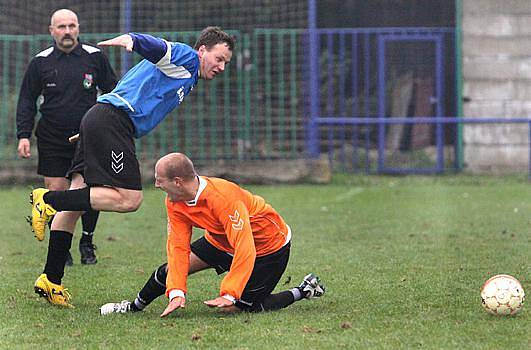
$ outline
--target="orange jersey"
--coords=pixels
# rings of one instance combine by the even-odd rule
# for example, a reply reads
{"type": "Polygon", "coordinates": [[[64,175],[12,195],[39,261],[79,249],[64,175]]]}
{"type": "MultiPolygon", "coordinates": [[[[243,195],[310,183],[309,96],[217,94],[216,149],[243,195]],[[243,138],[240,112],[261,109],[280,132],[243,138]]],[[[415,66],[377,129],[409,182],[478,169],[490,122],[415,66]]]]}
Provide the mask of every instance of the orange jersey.
{"type": "Polygon", "coordinates": [[[220,289],[220,296],[227,294],[239,299],[252,272],[255,258],[273,253],[278,250],[290,240],[290,230],[280,215],[261,197],[253,194],[233,183],[219,178],[199,177],[200,184],[195,200],[188,202],[171,202],[167,196],[166,201],[168,220],[168,237],[167,244],[168,272],[166,284],[166,294],[175,289],[187,291],[186,284],[189,267],[189,261],[192,227],[205,228],[205,239],[217,249],[233,255],[233,260],[229,271],[222,281],[220,289]]]}

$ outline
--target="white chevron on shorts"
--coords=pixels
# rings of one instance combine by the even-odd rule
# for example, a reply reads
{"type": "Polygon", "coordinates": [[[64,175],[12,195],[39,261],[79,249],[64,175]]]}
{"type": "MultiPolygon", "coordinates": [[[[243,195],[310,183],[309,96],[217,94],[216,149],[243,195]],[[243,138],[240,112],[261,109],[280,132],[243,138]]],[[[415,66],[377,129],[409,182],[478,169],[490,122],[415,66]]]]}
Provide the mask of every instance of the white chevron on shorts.
{"type": "Polygon", "coordinates": [[[123,170],[124,166],[123,160],[124,156],[123,157],[123,152],[117,153],[115,153],[112,149],[111,153],[111,157],[112,159],[111,163],[111,167],[116,174],[120,173],[123,170]]]}

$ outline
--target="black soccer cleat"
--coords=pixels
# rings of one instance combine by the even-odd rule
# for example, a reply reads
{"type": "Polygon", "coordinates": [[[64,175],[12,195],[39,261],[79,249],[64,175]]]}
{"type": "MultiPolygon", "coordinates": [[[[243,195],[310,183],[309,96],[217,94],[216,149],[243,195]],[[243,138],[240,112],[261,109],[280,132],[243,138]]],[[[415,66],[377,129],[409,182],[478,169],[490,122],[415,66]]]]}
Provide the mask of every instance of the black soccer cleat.
{"type": "Polygon", "coordinates": [[[91,243],[86,243],[80,242],[79,247],[79,249],[81,257],[81,264],[88,265],[96,264],[97,263],[97,259],[95,254],[95,250],[97,249],[96,245],[95,245],[91,243]]]}

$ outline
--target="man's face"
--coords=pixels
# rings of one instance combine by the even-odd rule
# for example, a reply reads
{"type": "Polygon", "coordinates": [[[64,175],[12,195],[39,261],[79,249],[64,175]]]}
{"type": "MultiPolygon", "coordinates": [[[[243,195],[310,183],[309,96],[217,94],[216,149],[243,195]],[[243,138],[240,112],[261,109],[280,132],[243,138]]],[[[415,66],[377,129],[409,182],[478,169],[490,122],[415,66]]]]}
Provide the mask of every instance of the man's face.
{"type": "Polygon", "coordinates": [[[217,74],[222,73],[225,69],[225,65],[229,63],[232,56],[232,52],[226,43],[215,44],[209,51],[206,46],[202,45],[198,50],[200,61],[200,74],[201,78],[206,80],[210,80],[215,78],[217,74]]]}
{"type": "Polygon", "coordinates": [[[69,52],[76,46],[78,42],[79,30],[79,26],[77,18],[74,14],[67,13],[63,13],[57,15],[53,18],[52,23],[49,27],[49,30],[56,43],[57,47],[63,51],[69,52]]]}
{"type": "Polygon", "coordinates": [[[155,166],[155,187],[158,188],[167,193],[168,196],[172,202],[182,201],[183,193],[183,188],[181,183],[178,178],[171,178],[167,177],[161,169],[160,163],[155,166]]]}

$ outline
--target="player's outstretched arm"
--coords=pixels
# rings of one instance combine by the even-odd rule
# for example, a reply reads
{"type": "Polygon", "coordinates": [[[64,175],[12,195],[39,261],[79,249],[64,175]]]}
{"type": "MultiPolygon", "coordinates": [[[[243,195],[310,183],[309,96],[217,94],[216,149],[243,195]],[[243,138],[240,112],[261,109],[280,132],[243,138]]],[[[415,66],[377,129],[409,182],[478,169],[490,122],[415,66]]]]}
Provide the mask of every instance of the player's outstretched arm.
{"type": "Polygon", "coordinates": [[[132,37],[128,34],[124,34],[119,36],[112,39],[107,40],[99,42],[98,43],[97,45],[102,46],[120,46],[125,48],[128,52],[132,52],[133,50],[133,41],[132,37]]]}

